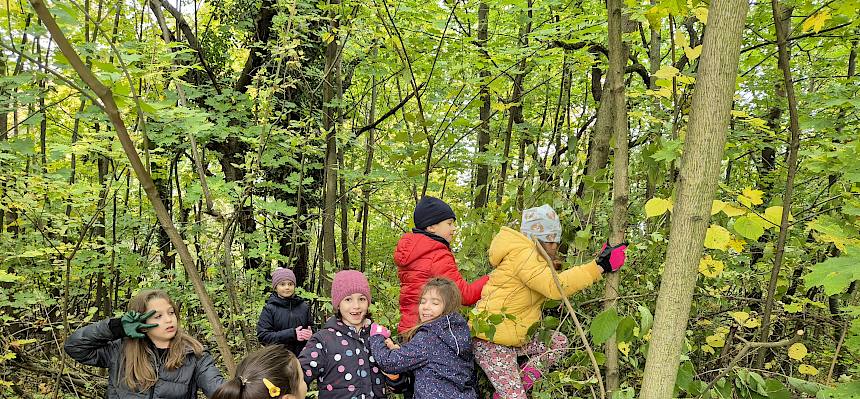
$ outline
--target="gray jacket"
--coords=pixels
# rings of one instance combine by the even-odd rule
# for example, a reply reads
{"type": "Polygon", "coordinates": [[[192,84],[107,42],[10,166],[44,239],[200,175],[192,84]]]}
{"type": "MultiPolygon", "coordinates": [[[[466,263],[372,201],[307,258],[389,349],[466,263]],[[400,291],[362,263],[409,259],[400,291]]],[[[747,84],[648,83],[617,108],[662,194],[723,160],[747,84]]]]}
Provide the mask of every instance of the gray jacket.
{"type": "Polygon", "coordinates": [[[186,360],[180,368],[171,371],[158,364],[158,380],[154,386],[145,392],[136,392],[128,388],[120,371],[122,367],[122,349],[125,339],[117,319],[107,319],[78,329],[66,340],[64,348],[69,356],[82,364],[109,369],[108,386],[105,397],[109,399],[196,399],[197,388],[201,389],[207,397],[211,397],[225,380],[209,353],[205,351],[198,358],[189,347],[186,360]]]}

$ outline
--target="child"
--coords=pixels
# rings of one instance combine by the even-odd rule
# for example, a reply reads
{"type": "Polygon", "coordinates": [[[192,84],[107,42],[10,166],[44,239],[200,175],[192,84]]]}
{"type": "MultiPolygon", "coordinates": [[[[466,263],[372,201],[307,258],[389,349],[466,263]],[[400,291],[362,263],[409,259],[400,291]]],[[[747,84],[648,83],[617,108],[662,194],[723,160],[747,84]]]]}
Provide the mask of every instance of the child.
{"type": "Polygon", "coordinates": [[[306,341],[312,336],[313,332],[309,326],[311,321],[310,308],[307,302],[295,295],[296,277],[290,269],[278,268],[271,273],[273,292],[267,300],[259,319],[257,326],[257,336],[260,343],[264,345],[275,344],[282,344],[297,356],[303,348],[306,341]]]}
{"type": "Polygon", "coordinates": [[[301,365],[295,355],[285,347],[281,345],[273,345],[253,351],[238,366],[235,377],[222,385],[215,393],[212,399],[260,399],[267,398],[290,399],[304,399],[307,392],[307,386],[303,379],[301,365]]]}
{"type": "Polygon", "coordinates": [[[110,318],[78,329],[66,340],[64,348],[70,357],[83,364],[108,369],[108,384],[106,397],[113,399],[138,398],[146,397],[164,399],[196,399],[198,387],[209,398],[224,381],[222,375],[200,342],[190,336],[181,329],[173,300],[162,290],[145,290],[133,297],[128,306],[128,312],[121,318],[110,318]]]}
{"type": "Polygon", "coordinates": [[[397,244],[394,254],[394,260],[398,268],[398,276],[401,284],[400,301],[401,318],[397,331],[402,334],[413,327],[418,323],[418,309],[419,293],[426,282],[433,277],[447,277],[455,283],[462,295],[462,305],[471,306],[480,299],[482,289],[489,277],[484,276],[470,284],[464,280],[459,271],[450,246],[455,230],[454,224],[456,217],[450,206],[441,200],[430,196],[424,196],[416,207],[413,214],[415,226],[412,232],[404,234],[397,244]]]}
{"type": "Polygon", "coordinates": [[[420,323],[405,333],[407,341],[398,349],[392,350],[384,343],[390,334],[384,327],[378,326],[371,332],[370,343],[371,351],[380,367],[387,373],[402,373],[414,370],[414,399],[476,399],[474,361],[468,324],[465,319],[458,311],[462,300],[459,290],[452,281],[442,278],[432,278],[423,288],[418,312],[420,323]]]}
{"type": "Polygon", "coordinates": [[[372,325],[368,311],[371,300],[370,288],[367,279],[360,271],[344,270],[335,274],[331,290],[332,303],[335,315],[328,319],[324,327],[314,334],[299,356],[306,382],[317,381],[320,399],[383,398],[387,398],[386,385],[386,378],[378,367],[366,344],[372,325]]]}
{"type": "MultiPolygon", "coordinates": [[[[491,272],[489,281],[483,289],[481,301],[476,305],[476,309],[491,314],[509,314],[497,327],[492,339],[478,331],[473,341],[475,357],[496,390],[494,398],[517,399],[526,398],[526,393],[542,375],[562,357],[567,349],[567,338],[559,333],[553,334],[549,349],[537,339],[528,340],[527,332],[529,327],[540,320],[542,305],[548,299],[560,300],[562,296],[555,284],[550,266],[541,255],[532,238],[536,238],[551,257],[556,258],[561,235],[561,227],[557,214],[549,205],[524,210],[520,233],[504,226],[494,238],[488,251],[490,262],[496,268],[491,272]],[[517,356],[532,356],[520,370],[517,363],[517,356]]],[[[559,273],[559,278],[564,289],[563,295],[568,296],[587,287],[602,277],[602,273],[617,271],[624,263],[626,244],[604,248],[597,259],[586,264],[559,273]]]]}

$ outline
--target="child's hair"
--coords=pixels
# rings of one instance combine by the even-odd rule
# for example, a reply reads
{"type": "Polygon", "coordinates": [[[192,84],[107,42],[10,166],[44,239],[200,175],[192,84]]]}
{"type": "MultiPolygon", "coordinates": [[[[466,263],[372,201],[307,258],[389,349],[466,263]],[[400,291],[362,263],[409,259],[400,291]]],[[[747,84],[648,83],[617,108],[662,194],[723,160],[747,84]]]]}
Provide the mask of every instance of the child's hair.
{"type": "MultiPolygon", "coordinates": [[[[177,327],[176,334],[172,339],[165,360],[164,367],[172,371],[183,366],[189,347],[198,357],[202,355],[204,349],[201,343],[186,333],[179,324],[178,308],[174,302],[167,293],[161,290],[143,290],[131,299],[128,305],[128,310],[137,312],[142,314],[146,312],[147,304],[154,299],[164,299],[172,306],[177,316],[177,327]]],[[[148,390],[159,380],[153,365],[154,353],[150,347],[149,338],[144,339],[125,339],[123,345],[124,379],[127,386],[131,389],[140,392],[148,390]]]]}
{"type": "Polygon", "coordinates": [[[271,345],[257,350],[247,355],[238,366],[234,377],[226,382],[218,388],[211,399],[263,399],[283,396],[288,394],[293,395],[299,395],[299,387],[303,378],[301,368],[294,354],[281,345],[271,345]],[[274,391],[263,381],[264,377],[272,386],[278,388],[274,391]]]}
{"type": "MultiPolygon", "coordinates": [[[[421,294],[418,298],[421,298],[429,292],[434,291],[443,299],[444,303],[443,313],[438,317],[441,317],[459,311],[462,301],[462,297],[460,292],[456,285],[451,280],[446,278],[437,277],[431,279],[423,286],[421,294]]],[[[412,328],[406,331],[403,335],[404,341],[410,340],[420,327],[428,323],[433,320],[427,320],[419,323],[412,328]]]]}

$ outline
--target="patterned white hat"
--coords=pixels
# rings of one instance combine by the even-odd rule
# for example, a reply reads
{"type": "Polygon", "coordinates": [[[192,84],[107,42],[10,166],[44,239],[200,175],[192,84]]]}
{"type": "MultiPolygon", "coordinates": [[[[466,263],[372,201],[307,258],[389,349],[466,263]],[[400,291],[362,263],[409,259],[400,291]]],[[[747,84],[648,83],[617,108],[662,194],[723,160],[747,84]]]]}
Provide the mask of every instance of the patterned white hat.
{"type": "Polygon", "coordinates": [[[561,225],[557,213],[549,205],[545,204],[541,206],[524,210],[520,229],[523,234],[530,238],[536,238],[543,242],[551,242],[558,243],[561,239],[561,225]]]}

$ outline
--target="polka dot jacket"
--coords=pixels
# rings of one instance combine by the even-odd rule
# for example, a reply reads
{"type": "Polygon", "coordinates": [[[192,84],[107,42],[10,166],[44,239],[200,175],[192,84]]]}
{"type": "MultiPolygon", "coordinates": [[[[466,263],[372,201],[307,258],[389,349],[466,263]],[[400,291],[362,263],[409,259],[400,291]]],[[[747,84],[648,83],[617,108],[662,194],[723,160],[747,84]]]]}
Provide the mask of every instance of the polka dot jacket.
{"type": "Polygon", "coordinates": [[[303,370],[305,381],[310,385],[312,381],[317,381],[320,399],[354,399],[387,398],[386,387],[386,379],[368,349],[367,342],[369,335],[369,323],[358,332],[346,325],[335,317],[330,317],[324,327],[314,334],[300,354],[299,359],[303,370]]]}

